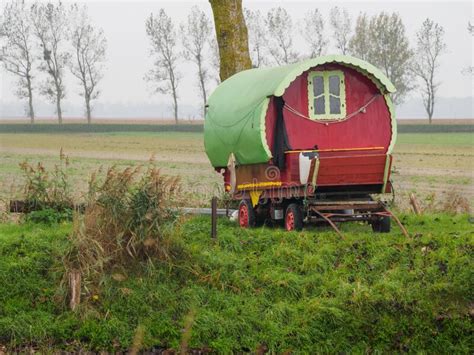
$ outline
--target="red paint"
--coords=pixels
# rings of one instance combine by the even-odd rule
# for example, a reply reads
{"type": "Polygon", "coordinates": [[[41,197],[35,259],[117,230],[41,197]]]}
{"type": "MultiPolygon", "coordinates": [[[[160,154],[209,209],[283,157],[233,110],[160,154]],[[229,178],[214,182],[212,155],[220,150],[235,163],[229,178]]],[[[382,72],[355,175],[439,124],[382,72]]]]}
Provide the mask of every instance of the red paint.
{"type": "Polygon", "coordinates": [[[293,212],[292,211],[288,211],[285,218],[285,227],[287,231],[291,231],[295,229],[295,217],[293,212]]]}
{"type": "MultiPolygon", "coordinates": [[[[383,184],[384,172],[385,172],[386,154],[382,153],[377,154],[373,153],[369,154],[350,154],[344,153],[338,156],[320,153],[319,167],[316,186],[358,185],[362,185],[383,184]]],[[[281,175],[285,186],[300,184],[299,179],[299,153],[286,154],[285,164],[286,168],[281,175]]],[[[308,182],[310,183],[312,178],[313,168],[311,171],[308,182]]]]}
{"type": "MultiPolygon", "coordinates": [[[[365,113],[361,113],[343,122],[326,124],[322,121],[313,121],[302,118],[284,109],[284,117],[290,145],[293,150],[302,149],[314,149],[315,144],[320,149],[341,148],[384,147],[385,153],[391,141],[391,124],[390,113],[383,96],[379,96],[372,104],[368,106],[365,113]]],[[[294,80],[286,90],[283,96],[284,101],[305,116],[309,116],[308,109],[308,91],[307,76],[309,71],[316,70],[339,70],[343,71],[345,78],[346,106],[346,113],[349,114],[357,110],[369,101],[375,94],[380,93],[375,84],[368,78],[354,69],[336,64],[329,64],[310,69],[294,80]]],[[[270,150],[273,145],[274,126],[276,115],[273,100],[270,100],[269,108],[266,115],[266,136],[270,150]]]]}
{"type": "MultiPolygon", "coordinates": [[[[380,95],[366,108],[366,113],[360,113],[342,122],[333,122],[315,121],[299,117],[285,109],[284,118],[289,142],[292,150],[313,150],[317,144],[319,157],[319,166],[316,183],[317,188],[323,188],[325,193],[329,191],[344,191],[345,185],[353,191],[363,191],[380,192],[384,183],[384,177],[387,160],[387,151],[391,141],[392,132],[390,111],[382,94],[370,79],[352,68],[337,64],[328,64],[308,70],[294,80],[285,91],[283,98],[286,103],[304,115],[308,117],[308,85],[307,80],[308,72],[315,70],[343,70],[345,80],[346,116],[357,111],[376,95],[380,95]]],[[[285,167],[280,173],[282,188],[254,187],[265,190],[267,197],[290,196],[306,196],[306,192],[302,189],[299,174],[299,152],[290,152],[285,154],[285,167]],[[285,195],[281,192],[286,189],[285,195]]],[[[277,115],[274,99],[271,97],[266,115],[266,137],[269,148],[273,152],[275,124],[277,115]]],[[[249,226],[249,210],[242,205],[239,211],[239,221],[241,226],[249,226]]],[[[223,174],[226,190],[230,190],[230,173],[227,168],[223,174]]],[[[313,160],[308,181],[311,185],[315,165],[313,160]]],[[[293,222],[289,216],[285,222],[287,230],[293,222]]],[[[391,186],[388,182],[384,192],[391,192],[391,186]]],[[[240,183],[250,184],[259,182],[254,180],[240,183]]],[[[388,156],[390,168],[393,157],[388,156]]]]}
{"type": "Polygon", "coordinates": [[[248,228],[249,226],[249,213],[247,205],[243,204],[241,204],[239,208],[239,223],[242,228],[248,228]]]}
{"type": "MultiPolygon", "coordinates": [[[[387,152],[392,137],[391,114],[382,94],[377,87],[369,78],[352,68],[337,64],[328,64],[312,68],[295,79],[286,90],[283,96],[284,102],[304,115],[309,117],[308,106],[308,85],[307,80],[308,72],[315,70],[340,70],[344,72],[345,82],[346,116],[358,110],[373,98],[375,94],[380,94],[366,109],[366,113],[360,113],[342,122],[327,123],[323,121],[314,121],[303,118],[284,109],[284,118],[289,142],[292,150],[312,150],[317,144],[318,150],[347,149],[346,151],[320,152],[320,163],[317,182],[317,186],[366,185],[382,185],[384,181],[384,176],[387,152]],[[353,150],[357,148],[374,148],[382,147],[378,149],[362,150],[353,150]]],[[[286,166],[281,175],[284,186],[299,184],[299,153],[286,154],[286,166]]],[[[266,136],[269,149],[273,149],[276,114],[275,105],[272,97],[266,116],[266,136]]],[[[391,190],[387,183],[386,191],[391,190]]]]}

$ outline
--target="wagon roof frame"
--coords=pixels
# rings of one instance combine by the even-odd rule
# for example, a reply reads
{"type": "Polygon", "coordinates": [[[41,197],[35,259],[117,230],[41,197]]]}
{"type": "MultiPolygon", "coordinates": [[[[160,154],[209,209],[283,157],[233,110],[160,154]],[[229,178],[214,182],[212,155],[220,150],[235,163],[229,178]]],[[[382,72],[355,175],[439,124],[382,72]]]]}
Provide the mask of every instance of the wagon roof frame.
{"type": "Polygon", "coordinates": [[[227,91],[240,82],[252,83],[258,87],[259,95],[255,92],[260,98],[271,96],[282,96],[286,90],[294,80],[310,68],[326,64],[335,63],[349,66],[361,71],[373,81],[379,89],[383,88],[384,93],[395,93],[396,89],[389,79],[378,68],[367,62],[351,56],[343,55],[326,55],[283,66],[264,68],[255,68],[242,71],[225,80],[213,94],[209,97],[209,103],[212,103],[214,96],[218,95],[220,91],[227,91]],[[258,79],[266,79],[262,81],[257,82],[258,79]]]}

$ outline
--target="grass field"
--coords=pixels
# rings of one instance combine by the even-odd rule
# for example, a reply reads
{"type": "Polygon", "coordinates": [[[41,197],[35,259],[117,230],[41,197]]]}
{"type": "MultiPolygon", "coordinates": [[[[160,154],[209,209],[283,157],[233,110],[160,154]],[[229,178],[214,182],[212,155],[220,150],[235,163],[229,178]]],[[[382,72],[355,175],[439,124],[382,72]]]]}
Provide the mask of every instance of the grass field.
{"type": "MultiPolygon", "coordinates": [[[[210,166],[204,151],[202,132],[120,132],[83,133],[0,133],[0,195],[2,199],[21,194],[18,189],[21,184],[19,163],[27,158],[30,162],[43,161],[48,167],[57,163],[61,147],[70,158],[71,164],[69,170],[75,189],[76,196],[80,197],[85,190],[88,176],[95,170],[112,165],[124,166],[146,161],[153,157],[165,173],[181,176],[186,190],[189,194],[189,205],[198,205],[207,204],[211,196],[221,191],[222,185],[219,177],[210,166]]],[[[421,200],[442,200],[447,192],[454,191],[467,198],[472,207],[474,203],[474,137],[471,133],[456,132],[458,133],[399,133],[395,150],[393,172],[392,176],[401,210],[408,208],[408,193],[415,192],[421,200]]]]}
{"type": "MultiPolygon", "coordinates": [[[[203,132],[203,120],[191,121],[184,121],[177,124],[173,122],[157,120],[157,121],[132,120],[119,122],[121,120],[96,120],[91,126],[82,121],[74,120],[68,120],[62,125],[55,124],[55,121],[45,121],[32,125],[28,123],[20,123],[16,120],[12,121],[0,121],[0,133],[99,133],[122,132],[168,132],[172,131],[179,132],[203,132]]],[[[471,120],[466,119],[464,120],[438,120],[433,124],[429,125],[423,120],[398,120],[398,131],[401,133],[437,133],[474,132],[474,125],[471,120]]]]}
{"type": "Polygon", "coordinates": [[[260,353],[258,349],[267,349],[271,353],[441,353],[472,354],[473,247],[472,226],[466,215],[434,215],[426,216],[401,215],[402,220],[414,237],[406,239],[397,228],[388,235],[374,235],[368,226],[354,223],[341,226],[346,237],[342,239],[327,228],[309,228],[300,233],[266,228],[243,230],[222,218],[218,223],[219,238],[214,243],[209,237],[209,220],[203,217],[184,220],[177,231],[182,248],[181,257],[172,264],[161,264],[157,261],[129,262],[127,267],[110,270],[100,277],[100,287],[86,287],[78,313],[68,311],[62,259],[69,247],[71,223],[49,226],[38,224],[0,224],[0,349],[11,351],[50,353],[61,350],[76,352],[80,350],[123,352],[128,349],[143,350],[181,348],[211,349],[215,353],[260,353]]]}
{"type": "MultiPolygon", "coordinates": [[[[126,263],[112,265],[93,276],[83,273],[82,300],[77,313],[68,309],[67,256],[73,247],[71,222],[48,225],[29,222],[0,224],[0,352],[106,351],[115,352],[193,348],[221,353],[250,353],[265,349],[273,353],[471,353],[474,346],[472,337],[473,295],[473,237],[472,218],[467,215],[399,213],[410,234],[407,239],[395,225],[389,234],[373,234],[369,225],[358,223],[341,224],[344,239],[325,226],[309,226],[302,231],[289,233],[280,228],[262,227],[244,231],[226,219],[218,220],[218,238],[213,242],[209,237],[209,219],[180,217],[170,237],[177,254],[168,262],[152,257],[140,259],[125,258],[126,263]]],[[[48,168],[58,164],[61,149],[70,157],[68,170],[76,197],[80,199],[87,187],[87,179],[93,171],[113,165],[121,167],[145,163],[152,157],[166,174],[181,176],[188,199],[187,205],[208,205],[210,197],[222,191],[222,181],[211,167],[204,152],[202,132],[142,131],[63,132],[45,133],[42,128],[35,132],[6,133],[0,129],[0,197],[5,200],[21,196],[23,177],[19,164],[23,160],[44,162],[48,168]]],[[[463,130],[453,133],[400,133],[394,155],[393,177],[399,210],[408,210],[408,193],[415,192],[421,203],[445,199],[452,191],[474,203],[474,143],[472,134],[463,130]]],[[[74,226],[83,226],[76,220],[74,226]]]]}

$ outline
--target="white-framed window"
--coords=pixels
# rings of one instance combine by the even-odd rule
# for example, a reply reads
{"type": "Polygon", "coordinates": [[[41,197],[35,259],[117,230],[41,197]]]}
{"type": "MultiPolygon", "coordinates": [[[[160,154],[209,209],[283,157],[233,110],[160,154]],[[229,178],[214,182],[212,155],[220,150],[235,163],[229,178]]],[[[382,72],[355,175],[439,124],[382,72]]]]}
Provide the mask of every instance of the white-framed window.
{"type": "Polygon", "coordinates": [[[345,86],[344,73],[340,70],[332,70],[330,71],[313,71],[308,74],[308,107],[309,117],[316,120],[328,120],[341,119],[346,116],[346,103],[345,86]]]}

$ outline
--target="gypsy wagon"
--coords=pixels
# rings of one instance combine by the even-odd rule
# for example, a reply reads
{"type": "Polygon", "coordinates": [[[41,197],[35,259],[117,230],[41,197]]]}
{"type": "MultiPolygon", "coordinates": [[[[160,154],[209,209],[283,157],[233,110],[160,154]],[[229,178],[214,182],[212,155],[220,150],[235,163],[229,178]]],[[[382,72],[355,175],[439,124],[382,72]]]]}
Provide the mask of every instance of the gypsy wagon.
{"type": "Polygon", "coordinates": [[[271,68],[257,68],[239,72],[219,85],[209,98],[204,128],[205,150],[212,165],[223,177],[225,189],[236,199],[240,199],[239,224],[243,227],[251,227],[263,219],[281,220],[288,230],[301,229],[305,221],[326,221],[336,228],[334,222],[352,220],[367,220],[375,231],[386,232],[390,229],[390,213],[383,204],[372,199],[371,194],[391,193],[390,170],[397,129],[390,95],[396,89],[383,73],[369,63],[349,56],[328,55],[284,66],[271,68]]]}

